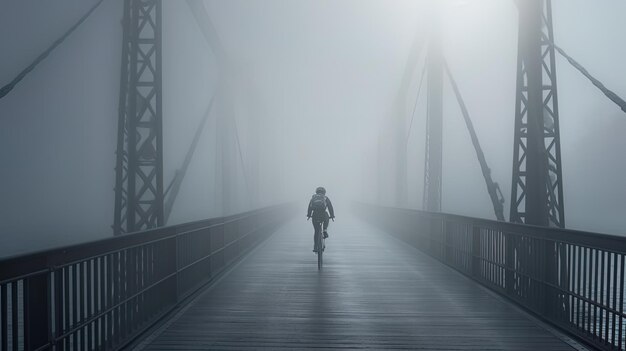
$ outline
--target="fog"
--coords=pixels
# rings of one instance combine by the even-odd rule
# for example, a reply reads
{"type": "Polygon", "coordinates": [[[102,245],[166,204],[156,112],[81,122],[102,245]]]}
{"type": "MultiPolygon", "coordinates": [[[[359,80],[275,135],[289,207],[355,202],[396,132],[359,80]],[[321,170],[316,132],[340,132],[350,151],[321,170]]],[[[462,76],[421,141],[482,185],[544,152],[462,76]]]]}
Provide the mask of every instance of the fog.
{"type": "MultiPolygon", "coordinates": [[[[396,206],[393,137],[406,135],[407,175],[406,207],[421,209],[425,135],[425,89],[415,103],[425,50],[419,50],[431,27],[433,1],[341,0],[253,0],[205,1],[205,6],[227,55],[228,66],[220,65],[184,1],[163,0],[163,82],[164,182],[167,187],[181,163],[212,95],[221,96],[204,130],[168,224],[174,224],[239,212],[285,201],[297,201],[304,208],[317,185],[326,186],[339,220],[349,212],[352,201],[376,202],[396,206]],[[218,150],[218,117],[231,109],[238,141],[231,139],[230,161],[236,171],[229,177],[235,191],[229,194],[231,206],[224,206],[218,150]],[[258,172],[253,173],[255,154],[258,158],[258,172]],[[227,84],[227,94],[216,94],[227,84]]],[[[89,19],[0,102],[0,255],[4,256],[112,236],[115,175],[115,153],[121,54],[122,0],[105,0],[89,19]]],[[[517,48],[517,10],[513,1],[491,0],[446,1],[442,11],[442,43],[445,56],[466,102],[495,181],[499,183],[506,199],[505,210],[507,217],[510,199],[517,48]]],[[[626,115],[561,58],[557,62],[566,227],[570,228],[626,235],[626,187],[622,181],[625,171],[626,115]]],[[[625,1],[553,0],[555,41],[619,96],[626,97],[624,26],[621,15],[626,12],[625,1]]],[[[0,4],[0,86],[8,83],[94,4],[94,0],[3,0],[0,4]]],[[[444,85],[443,212],[495,219],[472,143],[449,84],[444,85]]]]}

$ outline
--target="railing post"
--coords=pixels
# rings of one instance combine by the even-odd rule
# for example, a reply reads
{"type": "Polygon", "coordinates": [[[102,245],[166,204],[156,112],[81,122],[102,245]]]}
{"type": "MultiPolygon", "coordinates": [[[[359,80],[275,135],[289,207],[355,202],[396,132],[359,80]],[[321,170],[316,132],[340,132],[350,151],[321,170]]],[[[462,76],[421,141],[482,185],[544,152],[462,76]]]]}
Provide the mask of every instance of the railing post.
{"type": "Polygon", "coordinates": [[[440,218],[440,233],[441,259],[446,263],[448,263],[448,252],[447,231],[447,223],[444,218],[440,218]]]}
{"type": "Polygon", "coordinates": [[[446,258],[445,253],[446,253],[445,238],[445,221],[443,217],[439,217],[438,219],[437,217],[437,254],[439,259],[445,262],[446,262],[446,258]]]}
{"type": "Polygon", "coordinates": [[[62,286],[63,282],[62,275],[62,269],[57,269],[53,268],[52,271],[54,275],[54,302],[51,309],[48,311],[54,311],[54,329],[51,335],[49,335],[49,339],[53,342],[52,347],[55,348],[57,347],[57,338],[62,334],[63,328],[63,317],[62,313],[63,299],[64,301],[62,286]]]}
{"type": "Polygon", "coordinates": [[[544,314],[551,317],[551,313],[555,308],[554,304],[558,302],[552,289],[550,286],[551,283],[558,285],[555,278],[557,265],[556,261],[556,244],[554,241],[546,240],[544,242],[544,265],[545,269],[542,270],[542,285],[541,289],[543,301],[542,302],[542,307],[544,314]]]}
{"type": "Polygon", "coordinates": [[[429,215],[427,218],[428,228],[428,247],[430,251],[430,254],[436,257],[435,254],[437,246],[434,241],[435,239],[435,233],[433,224],[433,220],[432,216],[429,215]]]}
{"type": "Polygon", "coordinates": [[[505,268],[506,266],[505,275],[505,290],[508,295],[512,296],[514,293],[514,265],[515,259],[514,254],[513,235],[507,232],[503,232],[503,236],[505,240],[505,268]]]}
{"type": "Polygon", "coordinates": [[[176,234],[177,234],[174,238],[174,252],[173,259],[174,269],[175,277],[174,275],[175,285],[175,301],[176,303],[180,302],[182,294],[181,293],[180,280],[180,276],[179,272],[181,265],[180,261],[181,259],[180,252],[181,248],[179,243],[180,237],[177,230],[176,234]]]}
{"type": "Polygon", "coordinates": [[[472,274],[476,279],[480,278],[481,274],[480,263],[481,265],[481,246],[480,227],[474,225],[472,228],[472,264],[472,274]]]}
{"type": "Polygon", "coordinates": [[[422,225],[424,232],[424,240],[426,244],[425,246],[429,254],[432,255],[434,250],[434,246],[432,241],[433,236],[432,231],[433,230],[432,221],[430,215],[426,215],[422,214],[421,217],[422,225]]]}
{"type": "Polygon", "coordinates": [[[24,334],[25,350],[31,350],[36,349],[47,344],[52,333],[51,323],[52,324],[50,309],[51,296],[50,277],[51,273],[40,274],[26,278],[24,281],[24,327],[25,336],[24,334]]]}
{"type": "MultiPolygon", "coordinates": [[[[569,284],[569,264],[567,256],[567,248],[565,244],[561,243],[558,247],[559,257],[559,268],[560,266],[558,281],[559,279],[559,286],[562,290],[559,294],[561,317],[565,319],[569,322],[570,311],[569,310],[569,296],[563,293],[563,290],[567,291],[569,284]]],[[[596,270],[595,274],[598,275],[598,268],[596,265],[596,270]]],[[[597,255],[601,252],[596,252],[597,255]]]]}

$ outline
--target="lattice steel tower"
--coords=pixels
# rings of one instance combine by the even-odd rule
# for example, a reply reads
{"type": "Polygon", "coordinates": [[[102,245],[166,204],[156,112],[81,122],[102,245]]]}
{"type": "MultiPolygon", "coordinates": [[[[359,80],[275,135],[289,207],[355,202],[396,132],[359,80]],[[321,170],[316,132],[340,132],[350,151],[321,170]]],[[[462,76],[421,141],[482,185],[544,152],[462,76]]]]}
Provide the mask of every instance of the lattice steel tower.
{"type": "Polygon", "coordinates": [[[545,226],[564,227],[564,217],[558,107],[555,62],[555,52],[553,44],[551,0],[525,0],[517,2],[519,10],[519,28],[516,105],[514,139],[514,149],[510,217],[510,221],[545,226]]]}
{"type": "Polygon", "coordinates": [[[426,58],[427,72],[427,112],[425,158],[424,177],[423,209],[427,211],[440,212],[442,199],[442,164],[443,142],[443,61],[441,42],[441,9],[439,4],[435,10],[433,30],[431,34],[426,58]]]}
{"type": "Polygon", "coordinates": [[[162,17],[161,0],[125,0],[123,24],[124,28],[118,126],[114,223],[113,228],[116,235],[160,226],[164,225],[163,191],[162,116],[161,33],[162,17]]]}

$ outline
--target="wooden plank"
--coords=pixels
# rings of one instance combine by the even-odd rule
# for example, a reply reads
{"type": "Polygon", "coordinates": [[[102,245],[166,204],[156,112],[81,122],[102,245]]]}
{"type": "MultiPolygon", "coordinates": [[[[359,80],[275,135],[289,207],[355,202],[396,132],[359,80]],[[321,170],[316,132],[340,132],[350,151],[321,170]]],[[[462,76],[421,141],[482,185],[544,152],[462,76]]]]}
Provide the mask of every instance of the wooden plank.
{"type": "Polygon", "coordinates": [[[472,281],[420,252],[363,223],[350,219],[332,224],[324,258],[324,270],[318,273],[315,255],[311,252],[313,244],[313,229],[309,222],[294,222],[282,228],[224,279],[197,299],[194,304],[167,327],[160,331],[145,348],[149,350],[202,349],[299,349],[306,348],[353,349],[358,348],[381,349],[528,349],[573,350],[569,346],[502,299],[496,298],[472,281]]]}

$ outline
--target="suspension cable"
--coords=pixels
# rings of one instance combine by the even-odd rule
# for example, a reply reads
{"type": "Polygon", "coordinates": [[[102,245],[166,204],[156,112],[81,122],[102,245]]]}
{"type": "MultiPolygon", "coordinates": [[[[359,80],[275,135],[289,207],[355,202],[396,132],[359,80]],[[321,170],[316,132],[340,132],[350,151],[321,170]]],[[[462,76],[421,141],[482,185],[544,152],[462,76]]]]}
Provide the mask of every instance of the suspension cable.
{"type": "Polygon", "coordinates": [[[164,206],[164,211],[165,223],[167,223],[173,208],[173,206],[178,195],[179,191],[199,142],[201,136],[204,130],[205,125],[208,120],[214,105],[215,95],[213,95],[210,99],[208,106],[195,133],[189,148],[186,154],[181,168],[177,170],[173,179],[164,194],[164,198],[166,198],[164,206]]]}
{"type": "Polygon", "coordinates": [[[582,74],[595,86],[609,99],[620,107],[622,111],[626,112],[626,102],[620,97],[612,91],[604,86],[604,84],[594,77],[579,63],[566,53],[563,49],[556,45],[557,44],[552,43],[553,47],[577,70],[582,74]]]}
{"type": "MultiPolygon", "coordinates": [[[[186,0],[187,4],[190,9],[199,28],[204,37],[206,42],[212,50],[218,62],[218,66],[224,68],[228,67],[229,60],[223,45],[212,22],[210,20],[202,0],[186,0]]],[[[237,146],[239,158],[244,176],[245,185],[249,195],[251,194],[250,175],[246,167],[243,155],[236,118],[234,114],[230,114],[233,118],[232,122],[235,130],[235,139],[237,146]]]]}
{"type": "Polygon", "coordinates": [[[4,97],[21,81],[38,65],[51,54],[50,53],[55,49],[81,25],[103,2],[105,0],[100,0],[90,8],[76,23],[41,54],[28,66],[17,75],[11,82],[0,88],[0,100],[4,97]]]}
{"type": "Polygon", "coordinates": [[[224,65],[228,62],[228,58],[221,41],[213,24],[210,19],[202,0],[187,0],[186,2],[193,15],[196,22],[206,42],[212,50],[220,66],[224,65]]]}
{"type": "Polygon", "coordinates": [[[504,198],[497,182],[494,182],[491,176],[491,171],[487,164],[486,160],[471,120],[466,106],[455,81],[445,60],[444,60],[443,64],[447,75],[451,84],[471,138],[473,145],[479,161],[484,179],[486,183],[487,189],[493,205],[495,214],[498,220],[505,221],[503,209],[504,198]]]}
{"type": "MultiPolygon", "coordinates": [[[[613,102],[618,105],[623,112],[626,112],[626,101],[609,89],[604,86],[604,84],[594,77],[579,63],[570,56],[561,48],[551,41],[548,41],[550,45],[552,45],[558,53],[562,56],[577,70],[582,74],[595,86],[608,98],[613,102]]],[[[515,4],[519,7],[519,0],[514,0],[515,4]]],[[[546,40],[548,38],[543,38],[546,40]]]]}

